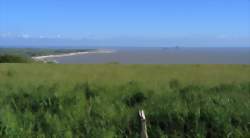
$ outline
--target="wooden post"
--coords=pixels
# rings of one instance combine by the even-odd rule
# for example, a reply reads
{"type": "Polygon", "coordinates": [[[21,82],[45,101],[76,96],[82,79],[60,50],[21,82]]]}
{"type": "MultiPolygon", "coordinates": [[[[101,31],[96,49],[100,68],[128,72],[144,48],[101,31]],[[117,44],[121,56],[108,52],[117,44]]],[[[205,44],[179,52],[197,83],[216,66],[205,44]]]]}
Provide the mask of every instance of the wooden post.
{"type": "Polygon", "coordinates": [[[147,129],[146,122],[146,118],[143,110],[139,110],[139,114],[141,121],[141,138],[148,138],[147,129]]]}

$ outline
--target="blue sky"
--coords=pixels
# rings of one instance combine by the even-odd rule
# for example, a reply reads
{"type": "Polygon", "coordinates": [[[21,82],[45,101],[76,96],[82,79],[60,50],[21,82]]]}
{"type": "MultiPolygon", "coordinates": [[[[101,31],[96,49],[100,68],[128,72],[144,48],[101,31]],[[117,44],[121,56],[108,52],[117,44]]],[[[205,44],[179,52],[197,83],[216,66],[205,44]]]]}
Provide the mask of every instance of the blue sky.
{"type": "Polygon", "coordinates": [[[52,45],[103,46],[171,46],[175,45],[188,46],[250,46],[250,0],[0,0],[0,45],[26,45],[35,46],[52,45]]]}

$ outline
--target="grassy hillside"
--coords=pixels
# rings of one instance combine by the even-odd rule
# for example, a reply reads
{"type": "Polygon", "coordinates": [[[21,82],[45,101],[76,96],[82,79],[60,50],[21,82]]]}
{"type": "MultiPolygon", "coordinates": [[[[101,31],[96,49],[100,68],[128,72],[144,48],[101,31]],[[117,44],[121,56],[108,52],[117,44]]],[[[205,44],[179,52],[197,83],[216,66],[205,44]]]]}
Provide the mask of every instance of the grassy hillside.
{"type": "Polygon", "coordinates": [[[96,65],[64,65],[42,64],[0,64],[0,137],[75,137],[98,138],[128,137],[131,138],[140,136],[140,126],[138,116],[138,109],[144,109],[146,113],[149,138],[168,137],[250,137],[250,65],[114,65],[110,64],[96,65]]]}

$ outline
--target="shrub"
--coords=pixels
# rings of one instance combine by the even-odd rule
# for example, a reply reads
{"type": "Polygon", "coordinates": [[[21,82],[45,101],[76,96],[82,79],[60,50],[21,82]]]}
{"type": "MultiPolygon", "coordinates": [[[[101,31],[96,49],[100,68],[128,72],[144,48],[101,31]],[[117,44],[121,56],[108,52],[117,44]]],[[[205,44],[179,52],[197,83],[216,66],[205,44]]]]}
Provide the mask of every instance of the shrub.
{"type": "Polygon", "coordinates": [[[14,55],[0,55],[0,63],[28,63],[32,62],[32,60],[26,57],[14,55]]]}
{"type": "Polygon", "coordinates": [[[180,82],[178,80],[174,79],[172,79],[171,81],[170,79],[169,85],[171,89],[176,89],[180,87],[180,82]]]}
{"type": "Polygon", "coordinates": [[[145,93],[139,92],[134,93],[133,95],[129,96],[125,99],[126,104],[131,107],[135,107],[134,106],[142,104],[147,98],[144,94],[145,93]]]}

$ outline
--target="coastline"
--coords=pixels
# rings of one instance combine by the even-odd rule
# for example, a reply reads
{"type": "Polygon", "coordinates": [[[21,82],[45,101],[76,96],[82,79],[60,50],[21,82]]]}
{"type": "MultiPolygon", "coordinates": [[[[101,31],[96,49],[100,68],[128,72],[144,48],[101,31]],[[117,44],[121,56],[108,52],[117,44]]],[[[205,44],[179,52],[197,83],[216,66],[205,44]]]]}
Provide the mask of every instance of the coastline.
{"type": "Polygon", "coordinates": [[[92,54],[97,54],[112,53],[116,51],[113,50],[101,49],[97,49],[93,51],[78,52],[68,53],[61,54],[51,55],[38,56],[32,57],[32,59],[42,61],[46,60],[48,58],[64,57],[79,55],[92,54]]]}

